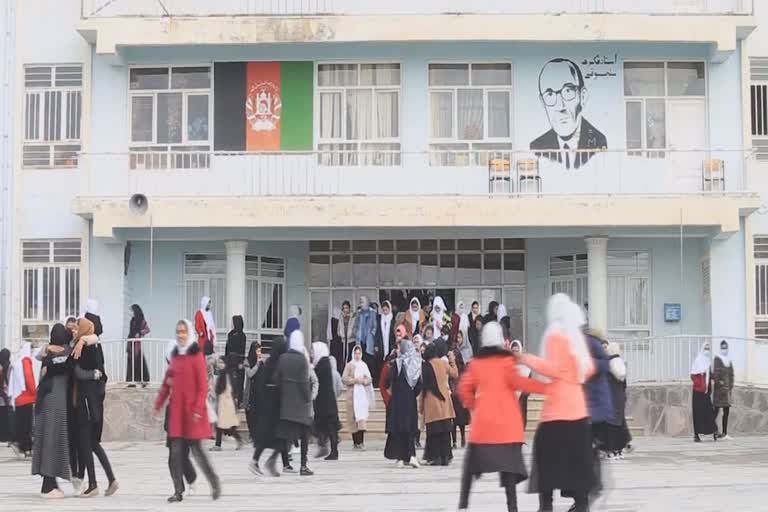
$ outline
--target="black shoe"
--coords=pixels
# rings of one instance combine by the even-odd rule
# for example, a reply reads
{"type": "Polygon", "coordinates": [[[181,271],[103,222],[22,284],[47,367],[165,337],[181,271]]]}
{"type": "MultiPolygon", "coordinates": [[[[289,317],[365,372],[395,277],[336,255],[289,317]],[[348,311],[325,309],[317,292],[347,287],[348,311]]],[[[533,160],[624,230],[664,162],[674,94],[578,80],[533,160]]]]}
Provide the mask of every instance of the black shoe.
{"type": "Polygon", "coordinates": [[[694,440],[694,442],[698,443],[702,442],[701,438],[697,435],[695,435],[694,440]]]}
{"type": "Polygon", "coordinates": [[[325,447],[321,447],[317,452],[315,455],[315,459],[323,458],[327,457],[331,452],[330,448],[325,447]]]}
{"type": "Polygon", "coordinates": [[[283,472],[286,473],[294,473],[296,472],[294,468],[290,464],[288,465],[283,467],[283,472]]]}
{"type": "Polygon", "coordinates": [[[329,461],[335,461],[339,459],[339,455],[338,452],[333,452],[328,455],[328,456],[324,458],[324,460],[329,461]]]}
{"type": "Polygon", "coordinates": [[[213,501],[214,501],[218,500],[221,496],[221,489],[219,485],[216,485],[211,491],[211,497],[213,501]]]}
{"type": "Polygon", "coordinates": [[[279,477],[280,473],[276,467],[276,457],[270,457],[265,464],[265,468],[268,474],[272,477],[279,477]]]}
{"type": "Polygon", "coordinates": [[[314,474],[315,473],[308,468],[309,467],[303,466],[300,469],[300,476],[313,476],[314,474]]]}
{"type": "Polygon", "coordinates": [[[415,443],[415,448],[420,449],[422,448],[422,446],[420,442],[420,441],[417,440],[415,443]]]}
{"type": "Polygon", "coordinates": [[[183,495],[179,493],[176,493],[167,499],[168,504],[169,503],[183,502],[183,495]]]}

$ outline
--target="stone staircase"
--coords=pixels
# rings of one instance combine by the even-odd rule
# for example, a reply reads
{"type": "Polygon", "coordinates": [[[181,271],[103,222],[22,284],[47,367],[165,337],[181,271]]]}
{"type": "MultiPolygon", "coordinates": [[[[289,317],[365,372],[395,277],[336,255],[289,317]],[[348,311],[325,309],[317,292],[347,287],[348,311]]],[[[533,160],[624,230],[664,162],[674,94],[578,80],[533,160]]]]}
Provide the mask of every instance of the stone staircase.
{"type": "MultiPolygon", "coordinates": [[[[367,424],[366,439],[382,440],[386,438],[385,428],[386,416],[384,402],[378,390],[375,390],[376,401],[369,417],[367,424]]],[[[544,398],[536,396],[530,396],[528,402],[528,418],[526,430],[526,439],[532,439],[539,421],[544,398]]],[[[340,438],[343,442],[352,439],[346,423],[347,411],[345,396],[343,393],[338,401],[339,417],[342,427],[340,438]]],[[[644,435],[644,427],[635,424],[634,419],[628,416],[627,420],[631,434],[635,437],[644,435]]],[[[247,432],[247,426],[245,422],[244,412],[240,410],[241,422],[239,430],[247,432]]]]}

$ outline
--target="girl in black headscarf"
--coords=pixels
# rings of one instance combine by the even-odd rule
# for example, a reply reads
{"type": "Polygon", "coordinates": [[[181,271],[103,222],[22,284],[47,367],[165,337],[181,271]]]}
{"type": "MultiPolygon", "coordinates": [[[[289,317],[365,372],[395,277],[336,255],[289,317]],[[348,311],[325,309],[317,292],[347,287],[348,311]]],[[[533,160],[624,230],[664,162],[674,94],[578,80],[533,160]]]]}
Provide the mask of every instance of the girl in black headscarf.
{"type": "Polygon", "coordinates": [[[259,460],[264,450],[271,447],[274,451],[266,462],[266,470],[272,476],[279,476],[280,474],[275,467],[277,456],[281,455],[284,470],[291,471],[286,443],[276,438],[276,429],[280,416],[280,401],[277,386],[272,381],[281,355],[287,351],[287,344],[284,337],[280,336],[273,339],[269,357],[260,370],[256,374],[251,384],[251,393],[256,393],[255,399],[258,403],[256,415],[257,419],[253,437],[254,449],[253,459],[249,464],[249,470],[256,475],[264,475],[259,465],[259,460]]]}
{"type": "Polygon", "coordinates": [[[69,344],[71,336],[62,324],[57,324],[52,327],[47,354],[42,362],[41,379],[37,392],[35,414],[33,454],[31,474],[44,477],[41,492],[44,497],[63,498],[64,494],[58,487],[57,478],[69,480],[71,476],[69,460],[68,411],[68,392],[73,370],[73,361],[70,357],[71,351],[69,344]]]}
{"type": "Polygon", "coordinates": [[[497,315],[497,311],[499,306],[498,302],[495,301],[491,301],[488,306],[488,312],[485,319],[485,323],[493,321],[498,321],[497,315]]]}
{"type": "Polygon", "coordinates": [[[10,442],[14,440],[12,429],[11,414],[12,410],[11,401],[8,393],[10,362],[10,352],[7,348],[0,350],[0,442],[10,442]]]}
{"type": "Polygon", "coordinates": [[[256,375],[262,369],[264,364],[261,355],[261,345],[257,342],[252,342],[246,359],[245,378],[245,387],[243,401],[246,413],[246,419],[251,439],[255,439],[255,431],[257,423],[259,402],[259,395],[257,392],[256,375]]]}
{"type": "MultiPolygon", "coordinates": [[[[126,381],[130,383],[138,382],[142,382],[142,387],[146,387],[150,377],[147,363],[142,351],[141,338],[145,337],[150,331],[142,310],[138,304],[133,304],[131,308],[133,316],[130,321],[127,348],[127,376],[126,381]]],[[[135,387],[135,384],[129,384],[129,387],[135,387]]]]}
{"type": "Polygon", "coordinates": [[[233,328],[228,334],[225,350],[225,355],[228,361],[233,364],[232,386],[236,407],[241,408],[243,401],[244,373],[244,368],[246,345],[247,340],[244,331],[244,321],[242,315],[233,315],[232,320],[233,328]]]}

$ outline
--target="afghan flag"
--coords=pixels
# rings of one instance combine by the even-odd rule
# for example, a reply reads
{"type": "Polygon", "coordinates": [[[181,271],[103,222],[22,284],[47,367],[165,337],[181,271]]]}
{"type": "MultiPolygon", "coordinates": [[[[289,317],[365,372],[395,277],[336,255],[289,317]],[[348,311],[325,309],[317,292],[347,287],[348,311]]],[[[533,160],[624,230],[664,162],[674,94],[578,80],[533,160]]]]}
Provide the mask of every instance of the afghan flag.
{"type": "Polygon", "coordinates": [[[214,103],[215,109],[214,130],[214,149],[218,151],[273,151],[282,150],[307,151],[313,149],[313,62],[236,62],[232,63],[215,63],[214,68],[214,103]]]}

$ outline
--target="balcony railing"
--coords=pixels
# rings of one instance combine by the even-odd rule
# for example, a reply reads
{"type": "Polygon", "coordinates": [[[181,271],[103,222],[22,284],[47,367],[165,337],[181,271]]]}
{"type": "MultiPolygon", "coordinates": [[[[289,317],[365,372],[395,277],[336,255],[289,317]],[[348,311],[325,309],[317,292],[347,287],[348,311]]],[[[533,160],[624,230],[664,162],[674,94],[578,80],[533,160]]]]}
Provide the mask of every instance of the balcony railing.
{"type": "Polygon", "coordinates": [[[195,151],[156,152],[150,151],[113,154],[81,154],[81,197],[122,197],[139,192],[156,197],[243,196],[459,195],[538,196],[576,195],[661,195],[748,193],[747,172],[753,159],[750,152],[743,150],[676,150],[654,149],[649,151],[625,150],[548,151],[536,153],[528,151],[455,151],[409,152],[377,151],[337,151],[264,153],[246,153],[195,151]]]}
{"type": "Polygon", "coordinates": [[[386,2],[377,0],[162,0],[82,0],[82,17],[151,16],[306,16],[329,15],[397,15],[440,14],[651,14],[665,15],[686,14],[752,14],[754,0],[543,0],[536,2],[526,2],[503,0],[486,0],[482,2],[467,0],[424,0],[417,2],[409,0],[390,0],[386,2]]]}

